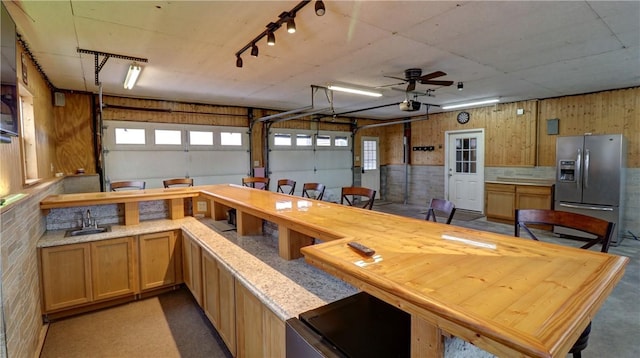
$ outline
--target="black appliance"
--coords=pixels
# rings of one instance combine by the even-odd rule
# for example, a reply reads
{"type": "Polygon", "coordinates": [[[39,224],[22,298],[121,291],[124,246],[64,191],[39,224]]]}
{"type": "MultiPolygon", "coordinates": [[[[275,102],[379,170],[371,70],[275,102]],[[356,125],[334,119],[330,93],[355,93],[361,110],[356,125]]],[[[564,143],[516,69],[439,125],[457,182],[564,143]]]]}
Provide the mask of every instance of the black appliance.
{"type": "Polygon", "coordinates": [[[410,318],[409,314],[364,292],[362,292],[312,310],[302,313],[299,317],[287,320],[286,333],[286,356],[291,358],[306,357],[349,357],[353,358],[364,357],[410,357],[410,318]]]}

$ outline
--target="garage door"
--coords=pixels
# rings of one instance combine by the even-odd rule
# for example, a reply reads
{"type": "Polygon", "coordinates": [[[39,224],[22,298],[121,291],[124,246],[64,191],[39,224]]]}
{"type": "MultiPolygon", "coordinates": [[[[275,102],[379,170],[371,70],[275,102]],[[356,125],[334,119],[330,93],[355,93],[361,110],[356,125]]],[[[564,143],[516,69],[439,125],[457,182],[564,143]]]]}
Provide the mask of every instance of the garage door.
{"type": "Polygon", "coordinates": [[[310,131],[283,129],[271,129],[269,136],[270,153],[269,151],[270,175],[273,190],[275,190],[277,180],[286,178],[297,181],[295,195],[301,195],[303,183],[314,182],[325,184],[326,188],[323,200],[340,202],[340,192],[342,187],[352,185],[352,138],[349,132],[310,131]]]}
{"type": "Polygon", "coordinates": [[[249,166],[249,142],[246,128],[238,127],[169,124],[123,121],[104,121],[104,142],[105,188],[109,189],[109,183],[113,181],[130,180],[145,180],[147,188],[161,188],[163,179],[184,177],[193,178],[195,185],[226,183],[241,183],[241,178],[247,175],[249,166]]]}

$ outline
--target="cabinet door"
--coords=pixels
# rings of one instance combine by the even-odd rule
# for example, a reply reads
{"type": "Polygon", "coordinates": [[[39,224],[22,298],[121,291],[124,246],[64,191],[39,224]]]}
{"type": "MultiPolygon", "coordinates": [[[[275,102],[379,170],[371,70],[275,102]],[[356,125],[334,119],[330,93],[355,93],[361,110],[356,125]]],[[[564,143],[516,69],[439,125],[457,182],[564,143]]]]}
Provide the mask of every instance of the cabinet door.
{"type": "Polygon", "coordinates": [[[503,184],[497,184],[487,183],[485,187],[486,198],[485,203],[486,207],[485,212],[487,219],[496,219],[514,221],[515,199],[515,185],[503,184]]]}
{"type": "Polygon", "coordinates": [[[93,294],[94,300],[99,300],[122,296],[129,294],[134,294],[138,291],[137,286],[137,275],[136,260],[137,252],[135,248],[133,236],[115,239],[92,242],[90,245],[91,249],[91,258],[93,294]]]}
{"type": "Polygon", "coordinates": [[[236,325],[237,357],[281,357],[285,356],[285,323],[280,319],[239,282],[235,280],[236,294],[236,325]]]}
{"type": "Polygon", "coordinates": [[[174,232],[170,231],[158,233],[139,235],[140,257],[141,290],[151,289],[178,284],[178,275],[177,271],[175,247],[176,239],[174,232]]]}
{"type": "Polygon", "coordinates": [[[518,186],[516,190],[516,208],[521,209],[553,209],[552,191],[551,187],[539,186],[518,186]]]}
{"type": "Polygon", "coordinates": [[[194,240],[187,235],[184,235],[182,241],[183,245],[182,249],[183,253],[182,257],[183,277],[184,282],[191,292],[197,303],[202,307],[202,285],[201,262],[201,248],[194,240]]]}
{"type": "Polygon", "coordinates": [[[48,312],[77,305],[88,303],[92,301],[91,278],[90,272],[91,270],[90,249],[89,244],[73,244],[46,248],[42,248],[40,252],[41,256],[41,264],[44,310],[48,312]]]}
{"type": "Polygon", "coordinates": [[[236,349],[235,314],[235,291],[233,275],[212,256],[203,249],[202,254],[203,301],[202,306],[205,313],[212,323],[218,332],[232,354],[235,356],[236,349]]]}

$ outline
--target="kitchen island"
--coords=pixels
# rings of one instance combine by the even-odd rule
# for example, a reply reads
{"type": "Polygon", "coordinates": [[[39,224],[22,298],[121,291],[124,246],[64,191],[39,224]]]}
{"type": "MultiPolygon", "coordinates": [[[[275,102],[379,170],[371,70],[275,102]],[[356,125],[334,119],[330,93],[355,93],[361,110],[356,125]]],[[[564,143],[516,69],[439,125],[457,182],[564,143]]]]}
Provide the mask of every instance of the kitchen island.
{"type": "Polygon", "coordinates": [[[301,249],[308,262],[383,300],[412,314],[412,356],[443,356],[442,334],[457,336],[485,350],[500,356],[531,356],[548,357],[565,355],[622,276],[628,259],[613,255],[576,249],[376,212],[231,185],[199,186],[200,198],[212,204],[211,215],[217,219],[228,207],[239,211],[238,233],[247,235],[261,230],[262,219],[274,222],[279,230],[278,250],[294,254],[294,248],[309,245],[308,238],[317,238],[326,242],[301,249]],[[351,249],[345,244],[353,239],[376,250],[376,255],[369,260],[351,249]]]}

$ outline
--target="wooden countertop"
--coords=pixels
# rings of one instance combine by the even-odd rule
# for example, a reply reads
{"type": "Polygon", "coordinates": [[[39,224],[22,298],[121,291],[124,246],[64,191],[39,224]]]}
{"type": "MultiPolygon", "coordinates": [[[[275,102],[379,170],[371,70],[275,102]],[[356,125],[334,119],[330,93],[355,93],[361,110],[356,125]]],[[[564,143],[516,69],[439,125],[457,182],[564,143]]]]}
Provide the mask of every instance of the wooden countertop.
{"type": "Polygon", "coordinates": [[[40,204],[40,209],[48,209],[81,206],[99,205],[119,203],[135,202],[146,201],[195,197],[199,195],[199,190],[194,187],[177,187],[175,188],[163,188],[139,190],[133,190],[113,192],[102,192],[80,193],[52,195],[45,198],[40,204]]]}
{"type": "Polygon", "coordinates": [[[444,330],[499,356],[511,356],[560,357],[565,355],[623,275],[628,258],[566,247],[486,232],[428,222],[404,223],[392,230],[389,223],[371,220],[363,225],[351,224],[362,229],[359,236],[301,248],[308,262],[444,330]],[[353,239],[375,250],[376,254],[371,258],[360,255],[345,244],[353,239]]]}
{"type": "Polygon", "coordinates": [[[437,345],[439,333],[428,339],[421,334],[422,322],[459,337],[499,356],[525,356],[548,357],[565,355],[596,313],[622,276],[628,259],[609,254],[578,249],[404,217],[233,185],[223,184],[175,189],[151,189],[132,194],[121,192],[115,193],[71,194],[57,200],[49,196],[40,207],[74,206],[83,198],[89,205],[98,203],[165,199],[171,195],[202,196],[214,204],[237,208],[239,217],[250,216],[271,221],[279,225],[279,231],[296,231],[328,242],[300,249],[308,262],[353,285],[409,312],[417,323],[415,328],[412,318],[412,338],[420,340],[416,355],[431,356],[418,349],[432,343],[437,345]],[[345,245],[351,239],[377,250],[372,260],[361,256],[345,245]]]}

